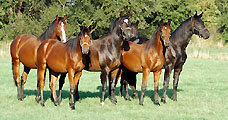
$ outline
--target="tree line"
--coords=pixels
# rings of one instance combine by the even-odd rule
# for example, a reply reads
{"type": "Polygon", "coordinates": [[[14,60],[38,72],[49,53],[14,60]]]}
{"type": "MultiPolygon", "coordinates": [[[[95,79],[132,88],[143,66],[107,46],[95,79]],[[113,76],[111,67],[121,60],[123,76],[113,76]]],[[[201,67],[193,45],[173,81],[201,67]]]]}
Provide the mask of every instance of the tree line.
{"type": "Polygon", "coordinates": [[[3,41],[3,40],[10,41],[14,39],[17,35],[22,34],[32,34],[36,36],[41,35],[43,31],[47,29],[48,25],[54,20],[56,15],[62,16],[67,15],[67,37],[69,38],[76,35],[79,31],[80,26],[86,26],[93,25],[92,37],[95,39],[109,32],[109,27],[116,18],[119,17],[120,12],[127,14],[129,11],[130,15],[130,18],[132,22],[140,21],[138,29],[138,35],[148,37],[151,35],[158,25],[160,20],[168,21],[168,18],[172,20],[171,26],[174,31],[184,20],[194,15],[196,10],[199,15],[202,11],[204,14],[202,18],[206,25],[210,29],[215,29],[215,32],[210,34],[217,35],[215,41],[221,40],[225,41],[228,40],[228,0],[156,0],[0,0],[0,40],[3,41]]]}

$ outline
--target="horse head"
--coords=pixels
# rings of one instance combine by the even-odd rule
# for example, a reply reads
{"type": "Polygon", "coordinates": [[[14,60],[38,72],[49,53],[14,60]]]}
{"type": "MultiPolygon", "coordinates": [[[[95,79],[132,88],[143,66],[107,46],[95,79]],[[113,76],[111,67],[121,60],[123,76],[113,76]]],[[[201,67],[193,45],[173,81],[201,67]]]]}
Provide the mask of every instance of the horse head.
{"type": "Polygon", "coordinates": [[[160,32],[160,37],[161,39],[164,43],[165,47],[168,47],[169,45],[170,40],[171,30],[170,23],[171,25],[171,20],[169,19],[167,23],[163,23],[163,19],[160,23],[160,27],[161,25],[160,32]]]}
{"type": "Polygon", "coordinates": [[[91,29],[91,26],[87,27],[89,28],[80,27],[80,31],[79,35],[80,45],[82,49],[82,53],[84,54],[88,54],[89,52],[89,47],[91,46],[92,42],[92,37],[90,33],[91,29]]]}
{"type": "Polygon", "coordinates": [[[198,17],[197,13],[197,11],[194,16],[191,18],[192,26],[193,33],[199,36],[199,37],[203,37],[204,39],[208,39],[210,35],[209,31],[206,26],[205,27],[203,20],[202,22],[201,18],[203,14],[203,11],[198,17]]]}
{"type": "Polygon", "coordinates": [[[65,19],[66,21],[66,17],[65,15],[62,19],[62,17],[58,17],[58,14],[56,17],[56,23],[54,27],[54,31],[56,31],[56,35],[60,37],[58,38],[60,38],[62,42],[66,42],[66,25],[67,27],[66,23],[65,19]]]}

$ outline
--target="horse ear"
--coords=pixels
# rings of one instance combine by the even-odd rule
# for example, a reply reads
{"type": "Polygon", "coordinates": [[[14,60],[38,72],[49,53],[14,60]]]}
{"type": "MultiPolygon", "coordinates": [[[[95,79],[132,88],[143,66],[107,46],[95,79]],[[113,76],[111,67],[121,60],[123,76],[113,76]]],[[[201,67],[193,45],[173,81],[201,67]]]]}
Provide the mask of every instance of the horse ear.
{"type": "Polygon", "coordinates": [[[84,27],[82,26],[80,26],[80,31],[83,32],[84,31],[84,27]]]}
{"type": "Polygon", "coordinates": [[[134,26],[138,27],[139,22],[138,19],[136,23],[134,23],[134,26]]]}
{"type": "Polygon", "coordinates": [[[197,17],[200,17],[201,18],[203,14],[203,12],[197,17]]]}
{"type": "Polygon", "coordinates": [[[59,19],[58,15],[56,15],[56,21],[60,20],[59,19]]]}
{"type": "Polygon", "coordinates": [[[128,18],[130,16],[130,12],[128,12],[128,18]]]}
{"type": "Polygon", "coordinates": [[[163,20],[161,20],[160,23],[160,25],[163,25],[163,20]]]}
{"type": "Polygon", "coordinates": [[[120,17],[124,16],[123,15],[122,11],[120,14],[120,17]]]}
{"type": "Polygon", "coordinates": [[[65,21],[67,18],[67,16],[65,14],[63,20],[65,21]]]}
{"type": "Polygon", "coordinates": [[[197,16],[197,12],[196,10],[194,17],[196,18],[197,16]]]}
{"type": "Polygon", "coordinates": [[[169,18],[167,23],[170,27],[171,22],[171,18],[170,20],[169,18]]]}
{"type": "Polygon", "coordinates": [[[92,28],[91,24],[88,28],[88,31],[91,32],[91,26],[92,28]]]}

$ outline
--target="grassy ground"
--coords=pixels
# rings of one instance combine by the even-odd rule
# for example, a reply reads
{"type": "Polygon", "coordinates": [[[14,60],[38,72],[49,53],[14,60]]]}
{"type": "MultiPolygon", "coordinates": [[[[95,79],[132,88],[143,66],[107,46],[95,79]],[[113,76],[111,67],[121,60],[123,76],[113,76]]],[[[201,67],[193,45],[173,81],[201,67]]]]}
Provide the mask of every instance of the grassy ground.
{"type": "MultiPolygon", "coordinates": [[[[228,72],[228,66],[227,68],[228,61],[191,59],[188,59],[184,67],[184,69],[181,75],[178,90],[178,102],[174,102],[170,98],[172,95],[172,79],[170,82],[170,87],[168,90],[167,99],[167,103],[160,106],[153,105],[154,96],[153,98],[153,76],[151,72],[148,82],[148,87],[144,101],[144,106],[139,106],[139,100],[125,101],[124,99],[117,95],[118,104],[113,105],[107,97],[104,106],[100,106],[99,102],[101,94],[101,86],[99,76],[100,73],[90,72],[84,71],[80,81],[79,90],[81,101],[76,103],[76,110],[72,111],[69,106],[69,86],[67,78],[66,83],[63,88],[63,99],[61,105],[56,107],[50,99],[50,91],[48,85],[48,78],[46,78],[46,82],[44,94],[46,99],[45,104],[45,108],[35,102],[36,86],[36,70],[32,70],[29,75],[28,80],[25,86],[24,95],[25,97],[23,101],[18,101],[16,97],[16,88],[13,83],[10,58],[6,57],[7,58],[0,58],[0,100],[0,116],[1,120],[18,119],[71,119],[69,118],[78,119],[76,118],[85,119],[151,119],[228,119],[228,107],[227,103],[228,95],[228,78],[225,76],[228,72]]],[[[163,76],[162,74],[159,85],[159,95],[161,98],[162,92],[163,76]]],[[[137,88],[137,89],[140,94],[141,78],[142,74],[139,74],[137,88]]],[[[118,83],[117,91],[119,91],[119,85],[118,83]]]]}

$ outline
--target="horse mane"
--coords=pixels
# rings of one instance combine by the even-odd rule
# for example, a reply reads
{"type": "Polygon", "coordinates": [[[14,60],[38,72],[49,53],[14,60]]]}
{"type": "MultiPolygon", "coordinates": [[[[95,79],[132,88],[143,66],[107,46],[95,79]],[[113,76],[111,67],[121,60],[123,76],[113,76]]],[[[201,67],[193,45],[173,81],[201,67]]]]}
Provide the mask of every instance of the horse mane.
{"type": "Polygon", "coordinates": [[[127,15],[120,17],[116,18],[116,19],[112,24],[110,27],[109,31],[111,31],[108,33],[112,32],[116,25],[116,22],[121,18],[128,18],[128,16],[127,15]]]}
{"type": "MultiPolygon", "coordinates": [[[[185,29],[183,28],[187,26],[184,24],[188,24],[192,17],[189,18],[180,24],[175,31],[171,33],[171,37],[170,38],[172,38],[173,35],[176,34],[183,34],[181,33],[186,31],[182,31],[185,29]]],[[[171,40],[171,39],[170,39],[170,40],[171,40]]]]}
{"type": "MultiPolygon", "coordinates": [[[[151,47],[152,47],[155,42],[156,38],[156,35],[159,30],[160,30],[163,25],[160,25],[155,31],[149,40],[145,42],[146,46],[146,50],[147,50],[151,47]]],[[[164,25],[166,24],[165,22],[164,25]]]]}
{"type": "MultiPolygon", "coordinates": [[[[49,25],[45,32],[42,33],[38,38],[38,40],[43,41],[50,38],[54,31],[54,26],[60,21],[64,22],[63,21],[65,20],[61,17],[60,16],[57,23],[56,20],[56,19],[49,25]]],[[[60,41],[61,41],[59,37],[58,39],[60,41]]]]}
{"type": "MultiPolygon", "coordinates": [[[[75,52],[77,48],[78,40],[79,40],[82,33],[80,32],[75,38],[71,38],[67,40],[66,45],[67,49],[71,52],[75,52]]],[[[83,34],[87,33],[90,37],[91,35],[87,28],[84,28],[83,34]]]]}

